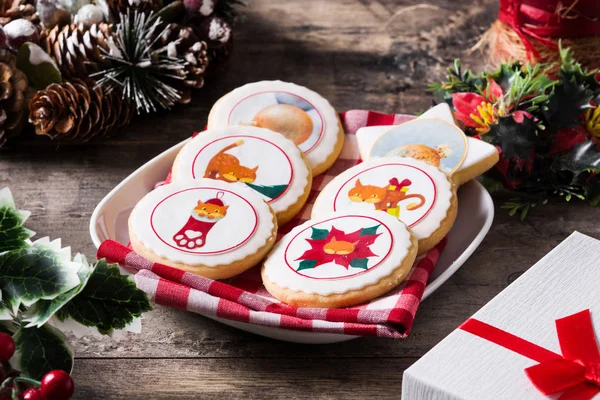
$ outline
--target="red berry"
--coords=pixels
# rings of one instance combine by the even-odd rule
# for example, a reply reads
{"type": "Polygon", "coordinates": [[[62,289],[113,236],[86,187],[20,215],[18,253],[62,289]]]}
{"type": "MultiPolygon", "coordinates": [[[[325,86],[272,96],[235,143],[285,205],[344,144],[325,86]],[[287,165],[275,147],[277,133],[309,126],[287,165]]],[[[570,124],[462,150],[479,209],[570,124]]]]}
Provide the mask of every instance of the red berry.
{"type": "Polygon", "coordinates": [[[0,331],[0,363],[5,363],[9,361],[14,354],[15,350],[15,343],[13,339],[9,334],[0,331]]]}
{"type": "Polygon", "coordinates": [[[39,389],[35,388],[29,388],[23,393],[22,398],[24,400],[45,400],[43,393],[39,389]]]}
{"type": "Polygon", "coordinates": [[[74,389],[74,384],[73,380],[67,372],[60,370],[53,370],[44,375],[41,381],[40,389],[46,400],[64,400],[68,399],[73,395],[74,389]]]}

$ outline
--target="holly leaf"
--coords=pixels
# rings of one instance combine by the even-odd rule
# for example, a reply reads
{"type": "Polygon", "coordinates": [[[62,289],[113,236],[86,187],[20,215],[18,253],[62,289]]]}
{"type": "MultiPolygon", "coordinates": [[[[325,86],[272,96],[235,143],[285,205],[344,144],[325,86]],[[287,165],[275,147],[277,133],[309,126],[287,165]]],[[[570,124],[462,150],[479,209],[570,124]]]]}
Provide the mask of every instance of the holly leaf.
{"type": "Polygon", "coordinates": [[[72,261],[80,265],[77,275],[80,281],[80,284],[68,291],[59,295],[55,298],[51,300],[39,300],[23,313],[22,320],[30,323],[25,327],[28,328],[34,326],[41,326],[47,322],[54,314],[81,292],[87,283],[92,272],[91,268],[84,256],[81,254],[77,254],[72,261]]]}
{"type": "Polygon", "coordinates": [[[555,86],[553,91],[549,96],[546,106],[542,108],[542,113],[545,121],[545,125],[556,132],[562,129],[572,127],[581,124],[580,115],[587,109],[591,107],[590,102],[593,96],[593,92],[584,83],[580,82],[574,77],[567,77],[561,74],[561,83],[555,86]]]}
{"type": "Polygon", "coordinates": [[[135,283],[129,280],[127,276],[121,275],[117,264],[107,264],[104,259],[97,262],[92,268],[90,276],[82,290],[56,312],[57,318],[62,321],[69,317],[82,325],[90,327],[96,327],[101,334],[109,334],[115,329],[123,329],[136,318],[141,316],[143,312],[150,311],[151,307],[148,297],[144,292],[136,288],[135,283]]]}
{"type": "Polygon", "coordinates": [[[557,156],[551,166],[552,171],[557,172],[569,172],[573,174],[570,184],[583,184],[586,180],[579,179],[587,173],[600,173],[600,151],[598,143],[594,143],[590,138],[573,146],[568,152],[564,152],[557,156]]]}
{"type": "Polygon", "coordinates": [[[297,271],[300,271],[306,269],[313,269],[317,263],[317,261],[315,260],[302,260],[299,264],[297,271]]]}
{"type": "Polygon", "coordinates": [[[311,239],[320,240],[324,240],[327,236],[329,233],[330,232],[326,229],[320,229],[312,227],[311,229],[312,229],[311,239]]]}
{"type": "Polygon", "coordinates": [[[380,224],[367,228],[362,228],[359,234],[359,236],[368,236],[375,235],[380,224]]]}
{"type": "Polygon", "coordinates": [[[39,380],[48,372],[52,370],[59,369],[70,373],[73,366],[73,354],[63,334],[58,330],[47,324],[43,326],[35,328],[27,328],[21,327],[13,337],[16,345],[17,358],[22,374],[33,379],[39,380]]]}
{"type": "Polygon", "coordinates": [[[511,115],[507,117],[500,117],[497,124],[492,125],[489,131],[482,137],[488,142],[501,148],[504,159],[512,160],[516,157],[519,160],[529,160],[532,151],[540,142],[537,132],[537,127],[533,119],[524,117],[522,122],[518,123],[511,115]]]}
{"type": "Polygon", "coordinates": [[[23,225],[30,215],[30,211],[18,210],[16,207],[11,192],[7,187],[0,190],[0,253],[11,250],[21,249],[28,246],[27,240],[33,236],[35,233],[27,229],[23,225]]]}
{"type": "Polygon", "coordinates": [[[366,258],[355,258],[350,262],[350,266],[356,268],[364,269],[366,270],[367,269],[368,259],[366,258]]]}
{"type": "Polygon", "coordinates": [[[0,289],[4,295],[3,301],[16,313],[21,304],[28,307],[40,300],[50,300],[55,298],[59,295],[74,288],[80,283],[77,273],[79,266],[72,262],[70,248],[61,249],[60,239],[50,242],[48,238],[43,238],[33,243],[31,247],[10,251],[0,254],[0,289]]]}

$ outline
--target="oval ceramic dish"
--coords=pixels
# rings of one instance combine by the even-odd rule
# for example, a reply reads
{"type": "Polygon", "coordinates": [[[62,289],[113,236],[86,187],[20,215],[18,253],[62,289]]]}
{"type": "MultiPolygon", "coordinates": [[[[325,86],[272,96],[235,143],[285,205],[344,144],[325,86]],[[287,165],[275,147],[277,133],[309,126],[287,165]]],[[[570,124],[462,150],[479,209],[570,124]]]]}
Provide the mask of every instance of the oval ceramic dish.
{"type": "MultiPolygon", "coordinates": [[[[130,212],[139,200],[154,188],[155,184],[166,177],[178,152],[187,140],[172,147],[146,163],[126,178],[101,200],[93,212],[90,223],[90,234],[96,248],[105,240],[112,239],[124,244],[129,243],[128,230],[128,220],[130,212]]],[[[448,242],[424,292],[423,299],[428,297],[462,266],[483,240],[491,226],[494,214],[494,207],[490,195],[478,181],[472,181],[461,186],[458,192],[458,215],[455,223],[448,235],[448,242]]],[[[356,338],[356,336],[315,332],[297,331],[274,327],[256,325],[227,320],[208,315],[206,316],[233,327],[264,336],[284,341],[317,344],[340,342],[356,338]]]]}

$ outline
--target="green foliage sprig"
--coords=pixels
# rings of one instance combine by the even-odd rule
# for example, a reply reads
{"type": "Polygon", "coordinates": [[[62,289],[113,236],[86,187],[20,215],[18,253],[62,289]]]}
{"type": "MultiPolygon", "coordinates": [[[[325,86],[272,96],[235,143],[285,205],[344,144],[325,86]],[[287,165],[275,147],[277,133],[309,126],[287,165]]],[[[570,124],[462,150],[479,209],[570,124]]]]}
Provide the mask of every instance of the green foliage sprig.
{"type": "Polygon", "coordinates": [[[16,344],[17,354],[12,358],[24,376],[38,380],[49,371],[57,369],[71,371],[73,364],[73,354],[62,332],[52,325],[53,321],[71,320],[88,327],[96,328],[101,334],[110,334],[113,330],[122,329],[151,308],[148,297],[125,275],[121,275],[118,266],[101,259],[91,265],[81,253],[72,256],[70,248],[63,248],[59,239],[51,242],[47,237],[31,242],[32,232],[23,226],[31,213],[17,209],[9,189],[5,188],[0,191],[0,331],[11,334],[16,344]]]}
{"type": "Polygon", "coordinates": [[[552,64],[524,65],[517,62],[503,64],[495,71],[476,74],[469,70],[463,71],[458,59],[449,69],[446,81],[430,85],[430,89],[452,107],[456,118],[463,126],[466,133],[477,137],[498,147],[501,153],[500,162],[486,174],[483,181],[488,189],[509,191],[516,196],[504,205],[512,214],[525,218],[529,210],[538,205],[545,204],[550,197],[561,197],[568,201],[578,198],[596,206],[600,201],[600,94],[599,70],[586,70],[572,56],[569,49],[560,49],[561,60],[556,73],[549,73],[552,64]]]}

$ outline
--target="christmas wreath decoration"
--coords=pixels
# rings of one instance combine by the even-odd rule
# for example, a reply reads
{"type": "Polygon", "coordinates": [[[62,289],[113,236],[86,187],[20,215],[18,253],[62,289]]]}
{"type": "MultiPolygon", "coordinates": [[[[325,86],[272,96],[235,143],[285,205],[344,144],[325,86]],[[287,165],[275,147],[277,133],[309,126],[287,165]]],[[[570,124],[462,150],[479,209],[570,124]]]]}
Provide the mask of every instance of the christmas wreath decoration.
{"type": "Polygon", "coordinates": [[[524,65],[519,62],[501,64],[497,70],[487,73],[475,74],[469,70],[463,71],[458,59],[448,71],[447,81],[437,84],[432,84],[430,88],[453,108],[455,118],[463,127],[466,133],[497,146],[500,152],[500,160],[494,168],[484,175],[483,182],[490,191],[505,190],[517,196],[503,205],[513,215],[517,213],[524,219],[531,207],[546,203],[550,196],[561,196],[567,201],[577,198],[596,206],[600,201],[600,91],[600,70],[587,70],[574,60],[569,49],[560,48],[561,61],[556,75],[548,73],[548,64],[524,65]]]}
{"type": "Polygon", "coordinates": [[[0,130],[0,147],[21,132],[27,120],[34,126],[36,134],[56,139],[72,139],[83,141],[116,133],[137,115],[170,108],[178,103],[185,104],[191,102],[193,89],[201,89],[207,77],[217,72],[228,59],[232,48],[232,27],[238,18],[237,7],[246,3],[238,0],[0,0],[0,130]]]}
{"type": "Polygon", "coordinates": [[[151,308],[147,295],[136,287],[134,282],[126,275],[122,275],[118,266],[101,260],[90,265],[82,254],[72,255],[69,247],[62,248],[60,239],[50,241],[47,237],[32,241],[33,232],[23,226],[31,213],[17,208],[8,187],[0,190],[0,398],[22,399],[68,399],[73,392],[73,383],[69,375],[73,365],[73,354],[61,330],[62,326],[78,326],[96,330],[102,334],[110,334],[115,330],[124,329],[151,308]]]}

